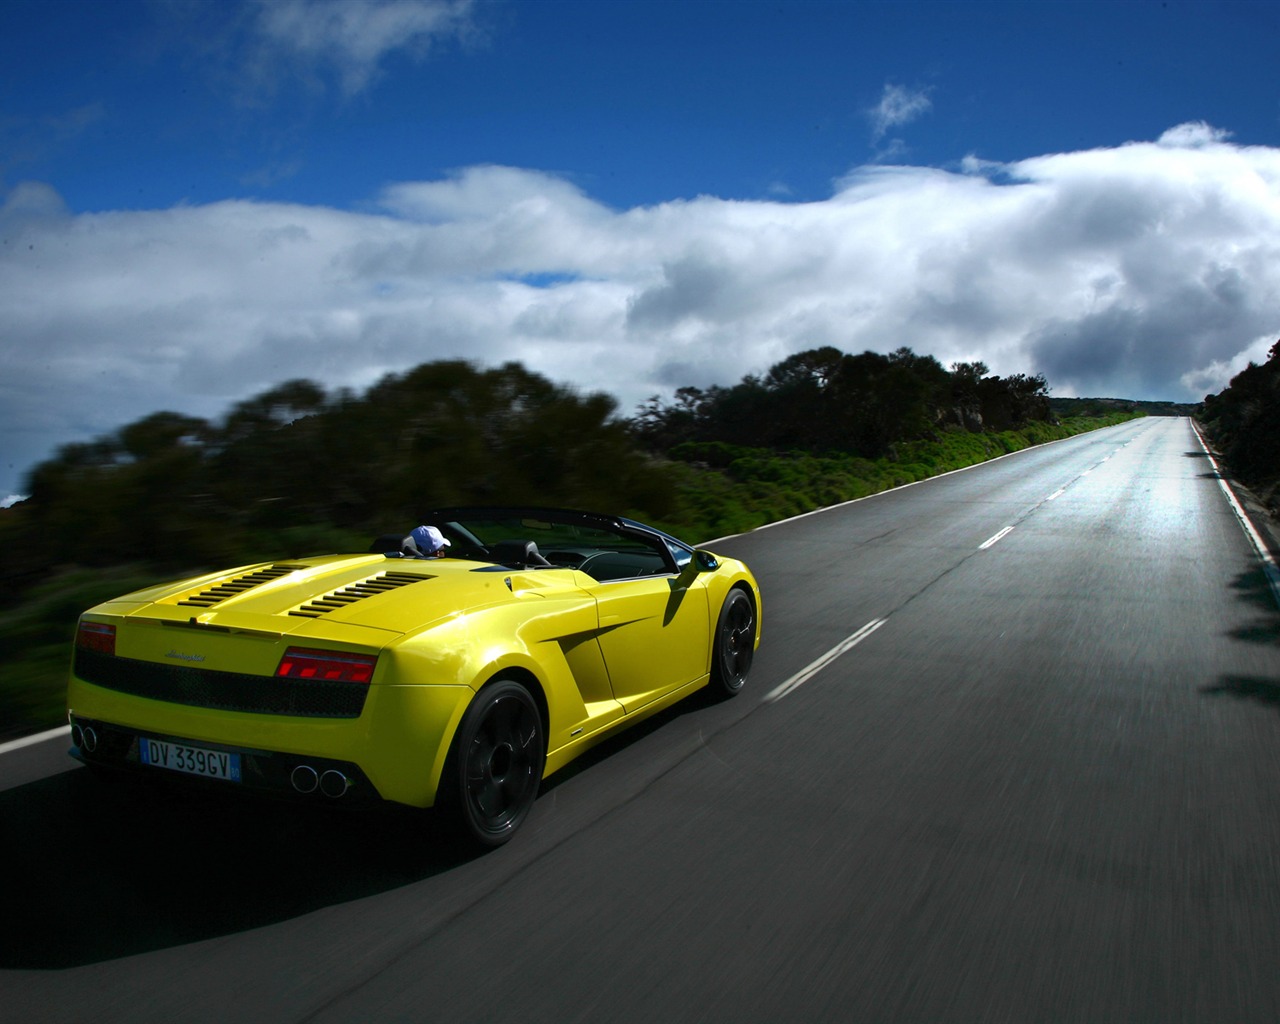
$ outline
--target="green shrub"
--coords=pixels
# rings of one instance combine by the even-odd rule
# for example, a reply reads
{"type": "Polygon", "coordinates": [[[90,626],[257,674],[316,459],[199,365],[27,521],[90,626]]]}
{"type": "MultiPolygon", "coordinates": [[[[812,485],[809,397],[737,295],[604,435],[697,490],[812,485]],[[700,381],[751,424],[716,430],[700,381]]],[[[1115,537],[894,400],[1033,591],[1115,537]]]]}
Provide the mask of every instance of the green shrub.
{"type": "Polygon", "coordinates": [[[65,690],[76,624],[82,611],[103,601],[162,581],[165,579],[134,565],[108,570],[69,569],[53,574],[29,591],[23,603],[0,614],[0,739],[54,727],[65,721],[65,690]]]}

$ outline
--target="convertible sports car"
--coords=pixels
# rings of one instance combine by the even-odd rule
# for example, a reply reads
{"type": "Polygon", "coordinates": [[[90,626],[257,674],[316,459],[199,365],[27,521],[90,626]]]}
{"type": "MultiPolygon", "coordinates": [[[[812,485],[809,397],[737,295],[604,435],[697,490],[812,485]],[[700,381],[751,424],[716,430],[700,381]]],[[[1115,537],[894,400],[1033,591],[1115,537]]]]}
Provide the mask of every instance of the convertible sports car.
{"type": "Polygon", "coordinates": [[[760,639],[760,592],[745,564],[693,548],[658,530],[617,516],[534,508],[454,508],[429,513],[412,535],[383,536],[366,553],[302,558],[234,569],[129,594],[89,609],[79,622],[67,696],[74,756],[88,764],[314,799],[437,807],[474,843],[493,847],[507,841],[531,810],[541,780],[602,739],[704,687],[725,698],[741,690],[760,639]]]}

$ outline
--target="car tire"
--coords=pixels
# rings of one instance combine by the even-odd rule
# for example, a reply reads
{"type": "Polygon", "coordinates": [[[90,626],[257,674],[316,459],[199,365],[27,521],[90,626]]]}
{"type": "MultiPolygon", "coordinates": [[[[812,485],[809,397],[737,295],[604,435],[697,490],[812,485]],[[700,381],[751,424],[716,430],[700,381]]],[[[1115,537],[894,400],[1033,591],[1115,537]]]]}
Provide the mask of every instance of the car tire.
{"type": "Polygon", "coordinates": [[[528,689],[512,679],[498,679],[484,686],[468,706],[457,731],[442,783],[441,803],[465,843],[489,849],[507,842],[529,814],[537,795],[545,762],[546,742],[539,709],[528,689]]]}
{"type": "Polygon", "coordinates": [[[710,687],[714,695],[723,698],[734,696],[743,688],[753,660],[755,645],[755,609],[751,598],[741,588],[731,590],[720,611],[713,639],[710,687]]]}

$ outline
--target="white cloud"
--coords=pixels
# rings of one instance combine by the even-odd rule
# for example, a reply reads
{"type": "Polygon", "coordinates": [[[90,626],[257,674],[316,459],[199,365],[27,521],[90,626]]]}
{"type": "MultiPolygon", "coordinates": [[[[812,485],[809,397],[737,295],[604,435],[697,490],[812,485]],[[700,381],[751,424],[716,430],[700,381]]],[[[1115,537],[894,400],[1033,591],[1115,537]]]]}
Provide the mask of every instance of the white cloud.
{"type": "Polygon", "coordinates": [[[1224,142],[1230,138],[1231,132],[1215,128],[1204,121],[1183,123],[1165,131],[1158,141],[1161,146],[1193,148],[1224,142]]]}
{"type": "Polygon", "coordinates": [[[260,0],[256,22],[259,37],[271,50],[289,55],[303,64],[336,69],[344,92],[351,96],[366,89],[376,76],[385,57],[397,51],[420,57],[437,40],[466,32],[473,0],[260,0]]]}
{"type": "Polygon", "coordinates": [[[1232,378],[1247,368],[1251,363],[1261,365],[1268,361],[1271,348],[1277,344],[1277,332],[1273,331],[1256,339],[1252,344],[1227,359],[1215,359],[1206,366],[1191,370],[1181,376],[1180,383],[1189,391],[1198,395],[1216,394],[1228,386],[1232,378]]]}
{"type": "Polygon", "coordinates": [[[330,387],[362,388],[385,374],[438,358],[465,358],[488,365],[515,359],[557,381],[611,392],[627,414],[646,397],[685,385],[731,384],[801,350],[830,344],[851,352],[909,347],[943,361],[982,359],[998,374],[1043,372],[1059,393],[1194,401],[1219,386],[1280,331],[1280,149],[1233,146],[1210,128],[1211,145],[1141,143],[995,165],[969,161],[963,174],[918,167],[860,167],[822,202],[730,201],[706,197],[626,210],[611,209],[560,177],[512,167],[473,167],[439,181],[405,182],[388,188],[369,211],[234,201],[153,211],[71,214],[48,186],[28,184],[9,192],[0,215],[0,493],[19,490],[22,471],[65,441],[89,439],[161,408],[215,417],[236,401],[289,378],[308,377],[330,387]]]}
{"type": "Polygon", "coordinates": [[[869,111],[873,129],[873,141],[878,142],[892,129],[910,123],[929,111],[933,105],[927,89],[910,89],[903,86],[887,83],[884,87],[879,103],[869,111]]]}

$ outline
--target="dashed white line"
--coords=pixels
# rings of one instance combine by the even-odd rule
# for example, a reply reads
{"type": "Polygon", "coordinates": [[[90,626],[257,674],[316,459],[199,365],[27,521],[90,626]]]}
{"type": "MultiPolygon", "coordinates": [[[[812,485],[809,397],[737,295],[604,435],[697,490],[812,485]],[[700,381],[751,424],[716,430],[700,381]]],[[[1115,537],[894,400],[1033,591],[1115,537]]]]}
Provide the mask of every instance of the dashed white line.
{"type": "Polygon", "coordinates": [[[872,621],[772,690],[763,699],[763,703],[772,703],[798,688],[842,655],[868,637],[888,620],[877,619],[872,621]]]}
{"type": "Polygon", "coordinates": [[[984,542],[979,546],[979,550],[987,550],[1010,533],[1015,528],[1012,526],[1006,526],[993,536],[984,542]]]}
{"type": "Polygon", "coordinates": [[[1047,501],[1052,501],[1063,495],[1065,492],[1066,488],[1059,488],[1059,489],[1045,499],[1047,501]]]}

